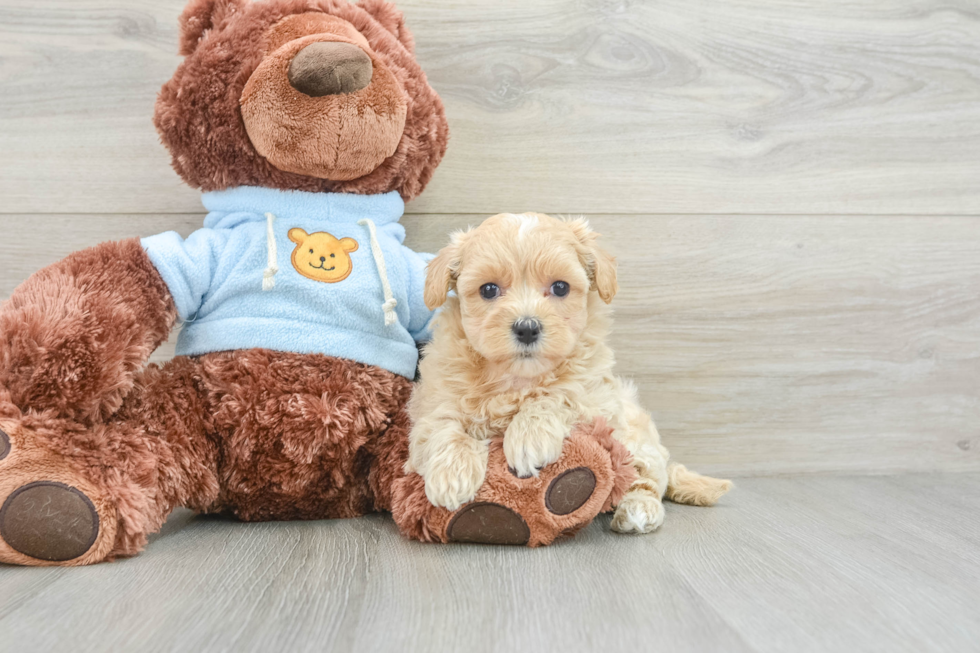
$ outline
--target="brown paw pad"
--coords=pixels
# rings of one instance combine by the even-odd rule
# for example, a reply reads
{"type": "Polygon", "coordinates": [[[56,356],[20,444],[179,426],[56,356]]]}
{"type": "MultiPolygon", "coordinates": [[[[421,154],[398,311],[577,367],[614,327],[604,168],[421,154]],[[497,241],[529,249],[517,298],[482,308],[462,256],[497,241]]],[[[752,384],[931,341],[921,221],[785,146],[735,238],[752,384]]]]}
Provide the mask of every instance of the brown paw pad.
{"type": "Polygon", "coordinates": [[[0,461],[7,457],[10,452],[11,448],[9,437],[1,428],[0,431],[0,461]]]}
{"type": "Polygon", "coordinates": [[[564,472],[555,478],[548,487],[545,498],[546,508],[555,515],[568,515],[584,505],[592,495],[596,487],[596,478],[593,472],[585,467],[578,467],[564,472]]]}
{"type": "Polygon", "coordinates": [[[99,516],[91,500],[77,489],[63,484],[49,481],[41,481],[24,485],[11,493],[0,509],[0,536],[11,548],[29,557],[52,562],[63,562],[77,558],[89,551],[96,541],[99,531],[99,516]]]}
{"type": "Polygon", "coordinates": [[[530,538],[530,529],[522,517],[509,508],[489,502],[479,502],[464,507],[453,517],[447,529],[448,538],[451,542],[508,545],[526,545],[530,538]]]}

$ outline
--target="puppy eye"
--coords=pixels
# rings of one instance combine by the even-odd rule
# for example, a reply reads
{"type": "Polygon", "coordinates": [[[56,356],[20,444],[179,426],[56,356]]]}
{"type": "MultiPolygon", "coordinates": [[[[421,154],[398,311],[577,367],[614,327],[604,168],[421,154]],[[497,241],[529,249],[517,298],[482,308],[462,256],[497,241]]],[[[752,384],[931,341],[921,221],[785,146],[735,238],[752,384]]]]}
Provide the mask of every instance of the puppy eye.
{"type": "Polygon", "coordinates": [[[563,297],[567,296],[570,291],[570,286],[567,282],[563,281],[555,281],[551,286],[551,292],[554,296],[559,297],[563,297]]]}
{"type": "Polygon", "coordinates": [[[496,284],[490,283],[480,286],[480,294],[483,299],[488,300],[494,299],[500,295],[500,288],[496,284]]]}

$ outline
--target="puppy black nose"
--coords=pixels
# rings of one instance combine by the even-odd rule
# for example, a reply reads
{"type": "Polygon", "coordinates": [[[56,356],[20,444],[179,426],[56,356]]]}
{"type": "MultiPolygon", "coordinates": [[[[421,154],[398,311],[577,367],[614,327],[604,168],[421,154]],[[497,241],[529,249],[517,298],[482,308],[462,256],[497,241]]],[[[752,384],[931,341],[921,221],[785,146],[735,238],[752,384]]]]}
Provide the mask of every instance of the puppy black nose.
{"type": "Polygon", "coordinates": [[[373,66],[370,57],[360,48],[350,44],[338,42],[315,42],[300,50],[291,61],[288,71],[289,82],[298,91],[312,97],[318,97],[348,93],[360,90],[370,83],[373,72],[373,66]]]}
{"type": "Polygon", "coordinates": [[[512,326],[512,330],[518,341],[525,345],[530,345],[536,342],[539,338],[542,325],[537,319],[524,318],[516,321],[512,326]]]}

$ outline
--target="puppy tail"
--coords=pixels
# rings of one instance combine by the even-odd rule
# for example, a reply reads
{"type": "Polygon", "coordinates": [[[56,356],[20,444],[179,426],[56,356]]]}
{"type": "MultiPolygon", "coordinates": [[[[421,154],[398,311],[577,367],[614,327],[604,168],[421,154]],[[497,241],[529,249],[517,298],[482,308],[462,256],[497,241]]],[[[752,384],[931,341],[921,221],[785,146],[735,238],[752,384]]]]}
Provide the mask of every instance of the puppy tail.
{"type": "Polygon", "coordinates": [[[667,499],[677,503],[700,506],[712,506],[726,493],[733,488],[733,484],[730,480],[718,479],[701,475],[688,469],[684,465],[677,463],[670,463],[667,468],[668,476],[668,485],[665,495],[667,499]]]}

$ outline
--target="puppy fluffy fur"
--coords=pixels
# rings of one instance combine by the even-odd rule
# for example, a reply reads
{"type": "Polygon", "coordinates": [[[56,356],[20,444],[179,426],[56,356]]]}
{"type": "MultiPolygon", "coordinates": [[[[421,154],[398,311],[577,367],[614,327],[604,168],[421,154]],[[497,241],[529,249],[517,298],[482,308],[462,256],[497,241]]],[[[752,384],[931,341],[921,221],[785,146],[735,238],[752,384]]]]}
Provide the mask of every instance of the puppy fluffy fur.
{"type": "Polygon", "coordinates": [[[617,507],[611,527],[618,532],[650,532],[660,526],[664,517],[662,498],[695,505],[713,505],[731,486],[731,482],[702,476],[671,463],[650,415],[639,406],[632,384],[613,375],[614,356],[606,341],[611,325],[610,303],[618,290],[615,259],[596,245],[597,236],[584,220],[563,221],[539,213],[494,215],[477,228],[454,234],[451,243],[429,264],[424,297],[430,308],[443,307],[421,363],[421,380],[408,407],[414,422],[406,468],[424,477],[426,494],[434,505],[455,509],[473,498],[485,479],[489,439],[503,434],[505,457],[520,476],[532,475],[559,457],[564,440],[574,424],[603,416],[614,429],[614,436],[628,448],[639,476],[617,507]],[[534,320],[540,335],[531,343],[519,340],[514,324],[534,320]]]}

